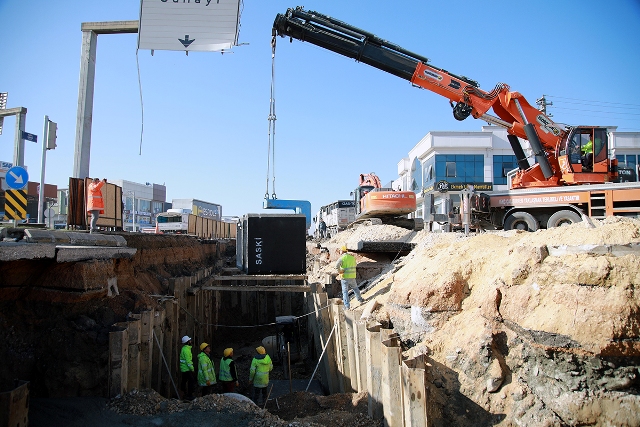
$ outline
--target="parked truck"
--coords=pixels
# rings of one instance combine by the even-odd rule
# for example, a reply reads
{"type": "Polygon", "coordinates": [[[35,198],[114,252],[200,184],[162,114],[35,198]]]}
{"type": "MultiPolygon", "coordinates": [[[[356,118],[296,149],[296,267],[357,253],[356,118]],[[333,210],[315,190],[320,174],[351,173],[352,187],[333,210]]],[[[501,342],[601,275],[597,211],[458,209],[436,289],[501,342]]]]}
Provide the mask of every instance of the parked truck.
{"type": "Polygon", "coordinates": [[[611,215],[640,216],[640,183],[615,183],[619,180],[617,159],[610,153],[609,134],[606,128],[597,126],[568,126],[552,121],[550,117],[529,104],[522,94],[512,91],[506,83],[499,83],[489,92],[480,89],[478,82],[467,77],[454,74],[430,64],[428,58],[414,53],[365,31],[323,14],[298,7],[276,16],[272,31],[274,50],[277,35],[310,43],[364,63],[409,81],[414,86],[432,91],[448,99],[455,120],[464,120],[470,116],[507,129],[509,141],[517,160],[518,170],[511,178],[509,191],[486,194],[471,194],[463,211],[468,208],[468,221],[452,214],[440,219],[456,224],[467,222],[476,227],[534,230],[580,221],[584,215],[599,218],[611,215]],[[535,159],[531,166],[519,139],[528,140],[535,159]]]}

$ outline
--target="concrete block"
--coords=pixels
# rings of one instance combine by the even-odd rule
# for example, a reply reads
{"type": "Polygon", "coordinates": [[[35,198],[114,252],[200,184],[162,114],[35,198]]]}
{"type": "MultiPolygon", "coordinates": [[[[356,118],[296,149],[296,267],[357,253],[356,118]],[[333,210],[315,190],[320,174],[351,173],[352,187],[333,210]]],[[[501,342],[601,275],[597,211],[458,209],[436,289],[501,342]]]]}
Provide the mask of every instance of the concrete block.
{"type": "Polygon", "coordinates": [[[71,246],[60,246],[55,246],[57,253],[55,258],[58,263],[69,262],[73,262],[86,260],[107,259],[113,259],[130,258],[134,256],[137,250],[136,248],[121,247],[71,246]]]}
{"type": "Polygon", "coordinates": [[[25,259],[54,259],[56,256],[56,248],[55,244],[32,244],[21,242],[0,242],[0,261],[11,261],[25,259]]]}

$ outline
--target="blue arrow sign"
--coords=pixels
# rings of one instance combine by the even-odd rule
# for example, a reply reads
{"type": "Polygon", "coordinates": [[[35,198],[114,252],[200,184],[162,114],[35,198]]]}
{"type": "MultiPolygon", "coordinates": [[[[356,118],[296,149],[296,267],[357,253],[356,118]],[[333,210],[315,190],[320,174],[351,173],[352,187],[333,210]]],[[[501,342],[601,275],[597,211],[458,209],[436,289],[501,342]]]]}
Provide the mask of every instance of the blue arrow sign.
{"type": "Polygon", "coordinates": [[[37,142],[37,135],[22,131],[22,139],[25,139],[33,142],[37,142]]]}
{"type": "Polygon", "coordinates": [[[14,166],[7,171],[5,179],[8,186],[12,189],[19,190],[23,188],[27,185],[28,181],[28,175],[27,170],[20,166],[14,166]]]}
{"type": "Polygon", "coordinates": [[[196,40],[194,39],[189,40],[189,35],[185,35],[185,38],[183,39],[178,39],[183,45],[186,48],[188,48],[190,44],[194,41],[196,40]]]}

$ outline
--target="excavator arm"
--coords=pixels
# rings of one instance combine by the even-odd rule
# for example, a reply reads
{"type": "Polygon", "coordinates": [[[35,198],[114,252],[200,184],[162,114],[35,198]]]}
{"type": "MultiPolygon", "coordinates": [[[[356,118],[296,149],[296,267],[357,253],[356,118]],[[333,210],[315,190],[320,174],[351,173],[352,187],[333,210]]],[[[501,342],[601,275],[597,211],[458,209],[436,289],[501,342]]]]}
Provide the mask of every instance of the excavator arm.
{"type": "MultiPolygon", "coordinates": [[[[434,92],[448,99],[453,109],[453,115],[458,120],[463,120],[470,116],[507,129],[510,142],[520,170],[512,182],[514,188],[534,186],[557,186],[569,170],[561,168],[558,159],[561,148],[565,146],[569,130],[553,122],[550,118],[534,107],[519,93],[510,91],[509,85],[500,82],[489,92],[480,89],[477,82],[467,77],[454,74],[429,64],[429,59],[402,48],[365,31],[325,15],[298,7],[276,16],[273,26],[272,35],[305,41],[364,63],[409,81],[414,85],[434,92]],[[528,139],[537,162],[530,167],[517,137],[528,139]]],[[[600,182],[609,178],[589,176],[589,181],[600,182]]]]}

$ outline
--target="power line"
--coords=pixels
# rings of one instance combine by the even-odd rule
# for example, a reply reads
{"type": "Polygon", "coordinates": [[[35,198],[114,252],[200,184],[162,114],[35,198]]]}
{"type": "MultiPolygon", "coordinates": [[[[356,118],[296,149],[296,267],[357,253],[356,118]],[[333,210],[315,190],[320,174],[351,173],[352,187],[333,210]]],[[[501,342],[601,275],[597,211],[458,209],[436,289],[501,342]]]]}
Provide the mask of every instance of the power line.
{"type": "MultiPolygon", "coordinates": [[[[574,98],[564,97],[552,95],[543,95],[550,98],[569,100],[572,101],[578,101],[584,103],[593,103],[600,104],[617,105],[631,107],[636,108],[640,108],[640,104],[621,103],[617,102],[613,102],[593,100],[578,99],[574,98]]],[[[622,107],[611,107],[614,108],[624,108],[622,107]]],[[[563,100],[559,102],[564,102],[563,100]]]]}
{"type": "Polygon", "coordinates": [[[636,116],[640,116],[640,112],[638,113],[628,112],[624,112],[614,111],[616,112],[597,110],[581,109],[577,108],[561,107],[555,107],[553,108],[564,110],[578,111],[591,112],[597,113],[612,114],[631,115],[636,116]]]}

